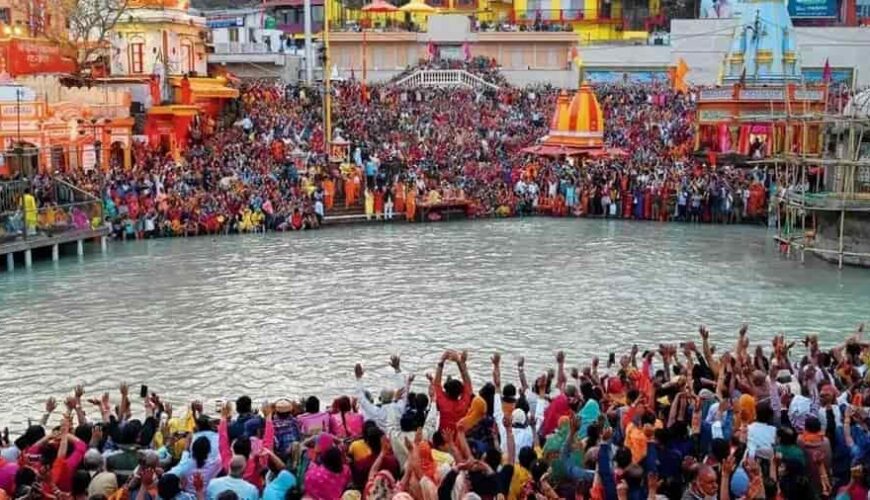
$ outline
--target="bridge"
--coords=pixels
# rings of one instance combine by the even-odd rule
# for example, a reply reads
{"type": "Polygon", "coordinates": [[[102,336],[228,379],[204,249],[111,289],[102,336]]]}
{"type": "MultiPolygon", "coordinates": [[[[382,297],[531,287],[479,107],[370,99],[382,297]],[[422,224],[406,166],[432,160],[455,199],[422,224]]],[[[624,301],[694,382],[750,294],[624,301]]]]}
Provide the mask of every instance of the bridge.
{"type": "Polygon", "coordinates": [[[38,198],[45,201],[42,206],[38,208],[36,233],[29,234],[25,227],[25,223],[20,201],[27,188],[32,186],[30,182],[25,180],[0,182],[0,257],[5,256],[6,271],[14,271],[17,255],[23,256],[24,265],[28,268],[32,266],[33,252],[50,247],[53,262],[59,260],[62,246],[75,243],[79,257],[84,254],[84,241],[94,239],[100,239],[102,250],[106,251],[106,238],[110,233],[110,229],[102,223],[103,217],[102,203],[100,199],[62,180],[53,179],[50,184],[38,188],[38,198]]]}
{"type": "Polygon", "coordinates": [[[401,78],[394,83],[398,86],[415,87],[459,87],[472,88],[482,90],[499,90],[498,86],[476,75],[465,70],[443,70],[419,69],[408,75],[401,78]]]}

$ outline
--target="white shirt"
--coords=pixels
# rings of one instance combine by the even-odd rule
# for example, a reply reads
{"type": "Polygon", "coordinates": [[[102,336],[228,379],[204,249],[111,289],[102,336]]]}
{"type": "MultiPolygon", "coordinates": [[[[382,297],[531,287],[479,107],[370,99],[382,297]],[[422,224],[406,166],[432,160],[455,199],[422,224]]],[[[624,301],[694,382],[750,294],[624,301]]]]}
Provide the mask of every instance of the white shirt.
{"type": "Polygon", "coordinates": [[[768,450],[772,453],[776,440],[776,427],[759,422],[754,422],[747,427],[747,453],[753,458],[758,450],[768,450]]]}
{"type": "Polygon", "coordinates": [[[257,487],[250,483],[242,479],[229,476],[217,478],[210,481],[207,488],[206,495],[207,500],[214,500],[223,492],[230,490],[236,493],[240,500],[258,500],[260,496],[257,487]]]}

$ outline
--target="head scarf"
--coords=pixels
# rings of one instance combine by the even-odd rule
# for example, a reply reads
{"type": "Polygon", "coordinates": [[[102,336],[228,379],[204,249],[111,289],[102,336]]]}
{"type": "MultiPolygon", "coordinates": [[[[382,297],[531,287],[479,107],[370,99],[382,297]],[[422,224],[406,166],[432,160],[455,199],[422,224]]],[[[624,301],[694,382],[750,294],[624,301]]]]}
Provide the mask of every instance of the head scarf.
{"type": "Polygon", "coordinates": [[[386,469],[382,469],[376,473],[374,477],[367,483],[365,490],[365,496],[367,500],[388,500],[394,496],[395,480],[390,472],[386,469]]]}
{"type": "Polygon", "coordinates": [[[458,425],[462,426],[464,429],[469,430],[476,426],[483,418],[486,414],[487,410],[487,406],[486,401],[479,395],[474,397],[468,411],[465,416],[465,417],[460,420],[458,425]]]}
{"type": "Polygon", "coordinates": [[[437,465],[434,460],[432,452],[431,446],[428,442],[424,441],[417,446],[417,451],[421,469],[424,475],[433,481],[437,481],[437,465]]]}
{"type": "Polygon", "coordinates": [[[588,429],[591,424],[596,423],[601,413],[600,406],[597,400],[591,399],[585,403],[578,415],[580,421],[579,438],[583,439],[587,437],[588,429]]]}
{"type": "Polygon", "coordinates": [[[756,418],[756,402],[753,396],[746,394],[742,394],[738,400],[737,405],[737,420],[738,418],[737,426],[750,424],[754,422],[756,418]]]}

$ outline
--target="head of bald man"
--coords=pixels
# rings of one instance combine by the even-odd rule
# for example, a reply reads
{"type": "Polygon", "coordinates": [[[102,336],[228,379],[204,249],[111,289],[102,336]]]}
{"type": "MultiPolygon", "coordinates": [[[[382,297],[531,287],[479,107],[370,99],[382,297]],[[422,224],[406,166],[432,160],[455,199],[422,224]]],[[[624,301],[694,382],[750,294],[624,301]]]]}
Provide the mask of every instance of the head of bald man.
{"type": "Polygon", "coordinates": [[[231,477],[238,478],[242,478],[244,471],[246,467],[246,460],[244,456],[240,455],[234,455],[230,463],[229,472],[231,477]]]}
{"type": "Polygon", "coordinates": [[[705,496],[715,496],[718,491],[718,487],[717,474],[713,468],[705,465],[699,468],[694,483],[694,487],[697,493],[699,493],[705,496]]]}

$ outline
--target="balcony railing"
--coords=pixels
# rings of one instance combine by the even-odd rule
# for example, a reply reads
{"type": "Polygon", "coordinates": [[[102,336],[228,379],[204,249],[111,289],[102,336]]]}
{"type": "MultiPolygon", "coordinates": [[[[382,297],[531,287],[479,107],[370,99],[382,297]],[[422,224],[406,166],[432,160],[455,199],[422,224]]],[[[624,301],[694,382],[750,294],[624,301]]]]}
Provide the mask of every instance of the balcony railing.
{"type": "Polygon", "coordinates": [[[214,54],[271,54],[280,52],[280,44],[276,44],[277,46],[270,47],[264,43],[249,43],[230,42],[226,43],[214,43],[214,54]]]}
{"type": "MultiPolygon", "coordinates": [[[[304,22],[292,22],[290,23],[282,23],[278,24],[277,28],[285,33],[290,34],[300,34],[304,33],[304,22]]],[[[312,21],[312,33],[318,33],[322,30],[323,26],[322,21],[312,21]]]]}

